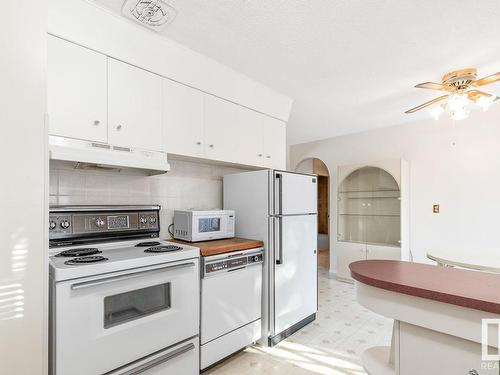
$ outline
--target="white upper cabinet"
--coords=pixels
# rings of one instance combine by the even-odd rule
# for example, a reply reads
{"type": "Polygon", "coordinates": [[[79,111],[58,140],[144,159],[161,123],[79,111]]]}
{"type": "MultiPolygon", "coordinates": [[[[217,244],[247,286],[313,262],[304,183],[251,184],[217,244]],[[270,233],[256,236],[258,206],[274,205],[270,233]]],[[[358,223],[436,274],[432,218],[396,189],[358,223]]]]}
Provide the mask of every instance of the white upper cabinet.
{"type": "Polygon", "coordinates": [[[205,144],[204,140],[204,95],[202,92],[164,78],[163,83],[163,117],[165,129],[165,138],[164,142],[169,153],[195,157],[203,157],[205,144]]]}
{"type": "Polygon", "coordinates": [[[238,107],[234,104],[211,95],[205,95],[205,110],[204,114],[205,130],[205,156],[210,159],[239,163],[236,160],[239,151],[236,145],[237,138],[239,137],[237,124],[238,120],[238,107]]]}
{"type": "Polygon", "coordinates": [[[238,152],[235,156],[240,163],[248,165],[264,166],[263,142],[262,131],[263,121],[265,116],[257,112],[238,106],[238,113],[237,122],[235,125],[237,128],[237,136],[235,140],[238,152]]]}
{"type": "Polygon", "coordinates": [[[109,144],[108,149],[122,152],[131,149],[166,152],[172,154],[265,168],[286,169],[286,130],[284,122],[253,110],[163,77],[53,36],[48,36],[48,108],[50,123],[50,134],[73,139],[109,144]]]}
{"type": "Polygon", "coordinates": [[[163,140],[162,108],[163,104],[162,95],[162,77],[113,59],[108,58],[108,99],[109,143],[113,145],[157,151],[165,151],[163,140]]]}
{"type": "Polygon", "coordinates": [[[277,169],[286,169],[286,125],[284,122],[268,116],[263,116],[262,135],[263,133],[263,150],[264,166],[277,169]]]}
{"type": "Polygon", "coordinates": [[[107,142],[107,85],[106,81],[107,69],[107,56],[98,53],[49,35],[48,40],[48,90],[47,94],[49,121],[49,134],[54,135],[100,142],[107,142]]]}

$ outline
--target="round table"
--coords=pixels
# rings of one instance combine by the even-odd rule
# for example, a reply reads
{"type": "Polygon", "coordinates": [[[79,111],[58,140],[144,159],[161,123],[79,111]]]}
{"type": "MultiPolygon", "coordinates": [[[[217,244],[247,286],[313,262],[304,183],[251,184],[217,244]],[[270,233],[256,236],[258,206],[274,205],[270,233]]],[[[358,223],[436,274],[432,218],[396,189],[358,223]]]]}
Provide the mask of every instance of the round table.
{"type": "Polygon", "coordinates": [[[500,249],[488,249],[474,250],[470,249],[466,250],[454,249],[452,250],[432,250],[427,253],[428,258],[438,263],[438,265],[450,267],[458,267],[489,272],[500,273],[500,249]]]}

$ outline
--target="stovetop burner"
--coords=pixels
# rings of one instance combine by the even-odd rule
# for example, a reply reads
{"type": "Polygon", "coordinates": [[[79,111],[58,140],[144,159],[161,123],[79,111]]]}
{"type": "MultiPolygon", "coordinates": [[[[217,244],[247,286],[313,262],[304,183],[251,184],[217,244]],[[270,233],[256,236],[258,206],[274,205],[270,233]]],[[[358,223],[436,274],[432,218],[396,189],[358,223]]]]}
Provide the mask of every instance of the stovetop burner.
{"type": "Polygon", "coordinates": [[[109,259],[102,256],[85,256],[83,257],[79,257],[71,259],[65,262],[65,264],[70,265],[88,264],[93,263],[105,261],[109,259]]]}
{"type": "Polygon", "coordinates": [[[161,253],[166,252],[177,251],[182,250],[182,247],[174,245],[164,245],[160,246],[154,246],[149,248],[145,250],[145,252],[152,253],[161,253]]]}
{"type": "Polygon", "coordinates": [[[141,242],[135,245],[135,247],[151,247],[161,245],[161,243],[156,241],[148,241],[144,242],[141,242]]]}
{"type": "Polygon", "coordinates": [[[96,248],[79,248],[77,249],[71,249],[63,251],[55,255],[57,257],[81,257],[85,256],[98,254],[103,253],[96,248]]]}

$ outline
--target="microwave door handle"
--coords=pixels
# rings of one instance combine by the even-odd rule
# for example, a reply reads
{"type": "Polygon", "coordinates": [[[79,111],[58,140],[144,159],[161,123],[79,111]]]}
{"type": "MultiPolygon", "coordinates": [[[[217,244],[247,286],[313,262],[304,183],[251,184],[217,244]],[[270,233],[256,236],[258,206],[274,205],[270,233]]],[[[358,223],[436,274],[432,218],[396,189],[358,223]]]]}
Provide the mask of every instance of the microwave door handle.
{"type": "Polygon", "coordinates": [[[283,264],[283,246],[282,239],[282,217],[275,217],[274,220],[275,227],[274,230],[274,235],[275,257],[275,261],[277,265],[279,265],[283,264]]]}
{"type": "Polygon", "coordinates": [[[153,359],[145,363],[139,364],[138,366],[124,372],[114,371],[104,374],[107,375],[137,375],[142,373],[161,364],[169,361],[185,353],[195,349],[195,346],[192,342],[165,354],[159,357],[153,359]]]}
{"type": "Polygon", "coordinates": [[[107,277],[89,281],[76,283],[71,285],[71,290],[77,290],[96,286],[101,285],[112,283],[119,281],[127,280],[144,276],[146,274],[152,274],[161,273],[172,270],[180,269],[189,267],[193,267],[195,264],[194,262],[185,263],[176,265],[158,268],[130,273],[122,275],[107,277]]]}

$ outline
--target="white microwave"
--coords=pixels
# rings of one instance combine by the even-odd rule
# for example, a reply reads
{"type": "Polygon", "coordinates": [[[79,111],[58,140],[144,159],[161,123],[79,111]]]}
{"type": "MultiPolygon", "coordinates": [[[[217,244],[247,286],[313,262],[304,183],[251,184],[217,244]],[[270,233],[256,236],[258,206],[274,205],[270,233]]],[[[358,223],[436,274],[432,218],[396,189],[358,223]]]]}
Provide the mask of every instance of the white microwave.
{"type": "Polygon", "coordinates": [[[219,239],[226,238],[231,238],[235,236],[235,212],[231,210],[174,210],[174,225],[173,236],[174,238],[191,242],[219,239]]]}

